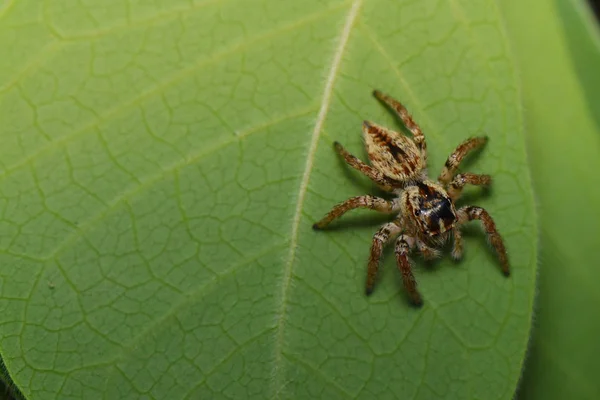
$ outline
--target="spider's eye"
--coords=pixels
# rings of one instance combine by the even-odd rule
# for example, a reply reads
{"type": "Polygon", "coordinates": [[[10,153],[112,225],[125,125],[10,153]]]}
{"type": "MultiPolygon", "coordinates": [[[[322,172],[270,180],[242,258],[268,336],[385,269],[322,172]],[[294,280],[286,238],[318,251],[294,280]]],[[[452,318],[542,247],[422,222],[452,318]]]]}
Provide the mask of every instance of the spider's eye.
{"type": "Polygon", "coordinates": [[[414,213],[415,216],[420,216],[421,214],[421,210],[419,209],[417,209],[414,213]]]}

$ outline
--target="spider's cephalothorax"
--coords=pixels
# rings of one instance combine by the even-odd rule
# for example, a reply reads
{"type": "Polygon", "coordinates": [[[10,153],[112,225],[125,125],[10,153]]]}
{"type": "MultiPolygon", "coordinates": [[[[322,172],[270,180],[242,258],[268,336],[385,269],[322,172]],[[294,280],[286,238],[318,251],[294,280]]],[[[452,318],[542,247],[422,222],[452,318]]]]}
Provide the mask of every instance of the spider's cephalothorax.
{"type": "Polygon", "coordinates": [[[509,276],[509,265],[505,247],[492,218],[483,208],[472,206],[463,207],[457,210],[454,204],[459,197],[465,184],[488,186],[491,181],[491,176],[468,173],[455,174],[462,159],[471,151],[484,145],[487,139],[483,137],[470,138],[460,144],[448,158],[442,171],[436,182],[429,179],[426,174],[427,154],[425,137],[404,106],[396,100],[376,90],[374,95],[393,109],[414,137],[408,137],[368,121],[363,122],[363,135],[371,166],[366,164],[345,150],[339,142],[334,143],[335,148],[349,165],[363,173],[383,189],[396,195],[392,201],[372,196],[360,196],[351,198],[337,205],[321,220],[313,225],[314,229],[321,229],[348,211],[357,208],[366,208],[397,215],[394,220],[382,226],[374,235],[369,260],[366,287],[366,294],[372,293],[383,247],[396,237],[395,252],[398,266],[403,278],[404,285],[414,305],[422,305],[422,299],[417,290],[408,254],[415,246],[427,259],[438,255],[437,248],[444,244],[450,236],[454,237],[452,255],[456,260],[462,257],[462,238],[459,226],[474,219],[480,220],[491,244],[497,252],[504,275],[509,276]]]}

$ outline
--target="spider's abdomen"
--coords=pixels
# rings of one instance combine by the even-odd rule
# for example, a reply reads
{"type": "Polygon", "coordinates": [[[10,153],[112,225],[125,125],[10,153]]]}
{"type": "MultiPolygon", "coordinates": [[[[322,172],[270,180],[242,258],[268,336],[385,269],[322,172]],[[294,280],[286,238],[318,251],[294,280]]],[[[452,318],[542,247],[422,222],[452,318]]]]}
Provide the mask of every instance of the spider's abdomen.
{"type": "Polygon", "coordinates": [[[416,185],[407,189],[407,206],[408,210],[422,232],[430,236],[438,235],[451,229],[455,224],[457,219],[455,209],[451,200],[442,187],[432,182],[429,181],[425,182],[417,182],[416,185]]]}
{"type": "Polygon", "coordinates": [[[409,138],[401,134],[385,128],[374,123],[365,121],[363,124],[363,135],[368,156],[373,166],[380,171],[387,177],[397,181],[404,181],[411,178],[419,173],[423,167],[423,163],[420,152],[414,142],[409,138]]]}

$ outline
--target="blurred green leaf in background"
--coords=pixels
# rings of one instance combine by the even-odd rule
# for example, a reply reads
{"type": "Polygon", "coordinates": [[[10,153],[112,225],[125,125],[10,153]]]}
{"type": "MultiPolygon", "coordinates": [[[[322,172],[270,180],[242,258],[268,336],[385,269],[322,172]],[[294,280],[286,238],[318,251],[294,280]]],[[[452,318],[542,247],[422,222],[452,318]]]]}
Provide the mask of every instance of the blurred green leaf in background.
{"type": "Polygon", "coordinates": [[[6,370],[2,374],[16,396],[32,399],[131,398],[318,398],[511,399],[518,388],[522,399],[599,398],[594,370],[600,370],[597,312],[598,234],[600,187],[596,187],[600,136],[598,33],[583,2],[468,1],[316,0],[297,2],[273,0],[85,1],[0,0],[0,318],[0,351],[6,370]],[[330,146],[337,139],[362,158],[360,124],[364,118],[400,129],[397,121],[369,95],[377,87],[404,101],[427,135],[432,176],[436,176],[450,151],[466,137],[484,133],[491,137],[487,147],[462,169],[494,176],[491,192],[469,188],[464,203],[485,206],[494,217],[509,249],[514,274],[506,280],[476,223],[466,232],[466,258],[456,265],[447,256],[430,266],[418,258],[415,273],[426,303],[419,311],[408,306],[391,252],[387,253],[375,293],[366,299],[363,286],[371,235],[386,218],[365,212],[350,214],[330,231],[314,232],[309,227],[337,202],[375,189],[341,163],[330,146]],[[537,272],[539,266],[538,309],[528,354],[537,272]]]}
{"type": "Polygon", "coordinates": [[[511,0],[502,2],[502,9],[520,67],[529,157],[537,198],[540,230],[539,281],[536,317],[531,346],[518,398],[527,399],[600,399],[600,289],[597,285],[600,281],[600,184],[600,36],[598,26],[585,1],[568,0],[526,2],[511,0]]]}

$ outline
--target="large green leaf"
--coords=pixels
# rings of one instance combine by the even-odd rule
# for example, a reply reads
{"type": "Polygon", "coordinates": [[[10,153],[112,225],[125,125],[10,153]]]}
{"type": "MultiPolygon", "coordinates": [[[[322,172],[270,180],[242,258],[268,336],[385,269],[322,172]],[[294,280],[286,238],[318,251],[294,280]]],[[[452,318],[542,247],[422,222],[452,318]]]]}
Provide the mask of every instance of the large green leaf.
{"type": "Polygon", "coordinates": [[[597,284],[600,280],[600,265],[598,225],[600,218],[600,188],[597,184],[600,167],[600,36],[584,1],[526,2],[513,0],[499,2],[507,18],[509,30],[520,65],[530,157],[540,213],[541,244],[538,307],[531,352],[527,363],[520,397],[524,399],[600,399],[598,375],[600,368],[600,321],[598,314],[600,299],[597,284]]]}
{"type": "Polygon", "coordinates": [[[31,1],[6,2],[1,12],[0,42],[5,56],[0,62],[1,174],[0,269],[3,318],[0,331],[2,357],[14,382],[28,398],[188,398],[460,398],[511,398],[519,378],[529,334],[536,269],[536,224],[527,165],[516,75],[495,1],[305,1],[251,0],[143,2],[101,1],[31,1]],[[332,151],[332,140],[339,140],[362,157],[360,127],[363,118],[398,127],[394,118],[369,95],[377,87],[403,99],[428,135],[432,175],[436,176],[449,152],[466,136],[485,133],[492,140],[468,170],[493,174],[495,187],[487,197],[470,188],[466,200],[486,207],[493,215],[510,251],[513,275],[505,280],[480,230],[473,229],[467,239],[465,260],[456,266],[446,258],[429,268],[417,261],[416,274],[426,305],[418,310],[409,307],[389,252],[375,294],[366,299],[363,287],[371,234],[383,218],[358,212],[329,232],[313,232],[310,226],[335,203],[350,196],[373,191],[373,186],[343,165],[332,151]]]}

